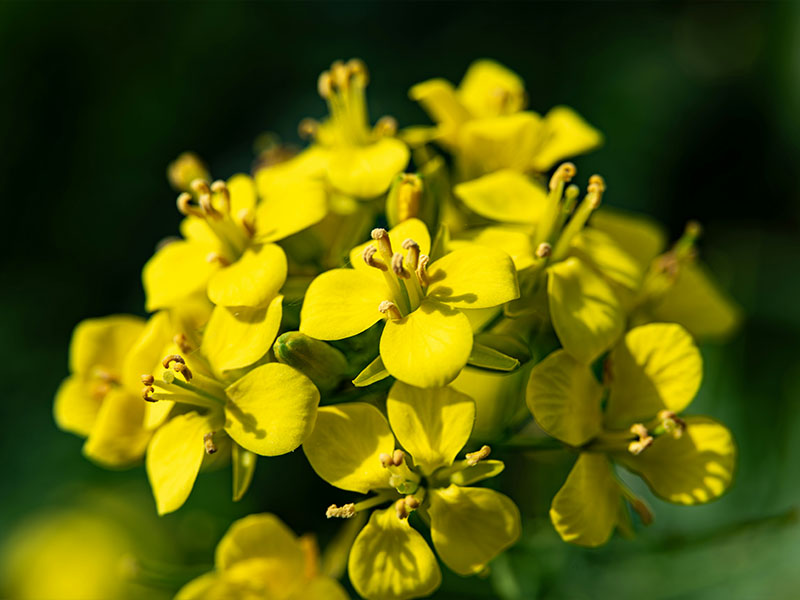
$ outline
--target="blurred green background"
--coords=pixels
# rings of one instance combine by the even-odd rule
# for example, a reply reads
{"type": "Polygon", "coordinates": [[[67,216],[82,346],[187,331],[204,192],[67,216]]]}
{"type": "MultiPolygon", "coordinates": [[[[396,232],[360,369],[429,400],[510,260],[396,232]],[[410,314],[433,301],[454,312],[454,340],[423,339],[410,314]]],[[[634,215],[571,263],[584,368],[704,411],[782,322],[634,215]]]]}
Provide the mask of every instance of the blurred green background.
{"type": "Polygon", "coordinates": [[[240,504],[231,504],[229,470],[201,476],[187,504],[178,512],[158,520],[143,469],[109,473],[87,462],[80,453],[82,440],[57,430],[51,416],[53,394],[67,371],[68,342],[73,326],[83,318],[121,312],[144,313],[139,270],[161,238],[176,234],[179,215],[164,173],[167,163],[185,149],[200,152],[218,178],[249,169],[256,135],[269,130],[294,143],[298,120],[326,112],[316,93],[316,76],[336,58],[363,57],[371,72],[369,99],[372,117],[392,113],[403,126],[428,121],[406,94],[412,84],[437,75],[457,82],[472,59],[490,56],[525,78],[533,111],[567,103],[606,134],[606,147],[575,162],[584,178],[595,171],[607,178],[607,204],[648,213],[665,223],[674,239],[690,217],[705,224],[700,252],[748,314],[744,327],[728,344],[704,347],[705,381],[692,412],[712,414],[730,425],[741,449],[738,476],[731,493],[709,506],[680,509],[646,495],[657,513],[656,522],[631,542],[616,538],[605,548],[588,551],[561,544],[548,522],[546,506],[562,480],[565,466],[533,456],[514,458],[503,483],[520,504],[525,520],[525,540],[494,564],[490,578],[464,580],[449,574],[437,598],[794,598],[800,596],[800,533],[794,516],[800,496],[800,196],[796,182],[800,156],[800,4],[642,4],[280,3],[159,4],[10,2],[0,4],[0,176],[3,211],[0,308],[3,463],[0,538],[18,547],[41,517],[88,511],[128,531],[134,553],[165,564],[209,566],[214,545],[232,520],[251,512],[276,511],[296,532],[318,531],[323,543],[334,530],[323,509],[348,497],[314,478],[301,452],[259,463],[253,488],[240,504]]]}

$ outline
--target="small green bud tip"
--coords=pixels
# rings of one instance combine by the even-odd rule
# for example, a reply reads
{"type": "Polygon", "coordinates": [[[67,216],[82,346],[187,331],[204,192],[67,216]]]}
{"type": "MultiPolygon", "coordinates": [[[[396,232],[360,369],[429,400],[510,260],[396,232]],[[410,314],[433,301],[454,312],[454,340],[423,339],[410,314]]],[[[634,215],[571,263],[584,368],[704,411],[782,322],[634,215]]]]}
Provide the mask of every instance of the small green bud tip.
{"type": "Polygon", "coordinates": [[[336,388],[349,369],[346,357],[337,349],[323,341],[317,340],[297,331],[291,331],[280,335],[272,347],[278,362],[288,365],[298,370],[308,377],[323,392],[336,388]]]}

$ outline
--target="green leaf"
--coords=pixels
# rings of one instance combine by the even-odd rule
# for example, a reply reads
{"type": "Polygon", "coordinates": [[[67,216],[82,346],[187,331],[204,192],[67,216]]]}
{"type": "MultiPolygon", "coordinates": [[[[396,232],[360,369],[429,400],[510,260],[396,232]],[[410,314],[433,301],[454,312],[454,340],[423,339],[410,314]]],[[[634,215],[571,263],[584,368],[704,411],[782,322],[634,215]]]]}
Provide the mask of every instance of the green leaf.
{"type": "Polygon", "coordinates": [[[472,351],[468,359],[468,364],[473,366],[492,370],[509,372],[517,368],[521,364],[518,360],[499,351],[479,343],[475,342],[473,345],[472,351]]]}
{"type": "Polygon", "coordinates": [[[389,376],[389,373],[386,369],[380,356],[378,356],[353,379],[353,384],[357,387],[364,387],[382,380],[389,376]]]}
{"type": "Polygon", "coordinates": [[[232,450],[233,480],[233,501],[239,501],[244,495],[248,489],[252,481],[255,469],[257,456],[252,452],[243,448],[238,443],[232,443],[232,450]]]}

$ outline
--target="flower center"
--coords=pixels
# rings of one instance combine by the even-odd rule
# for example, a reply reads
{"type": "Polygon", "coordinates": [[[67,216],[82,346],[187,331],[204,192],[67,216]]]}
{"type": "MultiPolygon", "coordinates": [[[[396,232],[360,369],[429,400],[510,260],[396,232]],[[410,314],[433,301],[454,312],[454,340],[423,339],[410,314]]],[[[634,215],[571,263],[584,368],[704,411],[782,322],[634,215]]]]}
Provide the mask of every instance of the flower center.
{"type": "Polygon", "coordinates": [[[379,310],[392,319],[400,319],[419,307],[425,295],[425,289],[429,283],[427,268],[429,257],[420,253],[419,245],[413,239],[406,239],[401,246],[406,252],[405,256],[399,252],[394,252],[387,231],[379,228],[372,231],[372,237],[375,241],[375,245],[368,245],[362,255],[366,264],[381,271],[387,284],[388,299],[380,304],[379,310]]]}

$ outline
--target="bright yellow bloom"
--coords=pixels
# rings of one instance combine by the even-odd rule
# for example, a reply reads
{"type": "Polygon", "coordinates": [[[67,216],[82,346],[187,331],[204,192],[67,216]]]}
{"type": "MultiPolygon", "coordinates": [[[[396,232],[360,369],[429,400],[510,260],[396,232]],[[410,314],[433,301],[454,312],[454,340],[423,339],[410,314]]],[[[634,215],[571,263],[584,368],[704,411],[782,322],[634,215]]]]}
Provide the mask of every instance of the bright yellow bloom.
{"type": "Polygon", "coordinates": [[[611,351],[606,364],[606,386],[601,386],[590,369],[559,349],[533,368],[527,390],[527,403],[539,424],[548,434],[582,451],[566,482],[553,500],[550,515],[556,529],[565,541],[587,546],[597,546],[606,542],[616,525],[624,524],[627,514],[622,500],[626,498],[649,518],[643,503],[618,481],[612,467],[612,460],[641,475],[655,494],[668,501],[680,504],[694,504],[708,502],[721,496],[731,484],[736,460],[736,447],[728,428],[706,417],[677,417],[694,398],[702,379],[701,356],[690,335],[678,324],[653,323],[632,329],[611,351]]]}
{"type": "Polygon", "coordinates": [[[454,154],[463,181],[502,169],[545,172],[559,161],[594,149],[602,143],[602,136],[570,108],[563,106],[553,108],[543,118],[534,112],[522,110],[528,102],[523,81],[515,74],[494,61],[480,60],[471,65],[457,89],[444,79],[434,79],[415,85],[410,91],[411,98],[419,102],[437,124],[431,135],[422,134],[421,139],[432,137],[454,154]]]}
{"type": "Polygon", "coordinates": [[[297,537],[276,516],[269,514],[258,514],[248,516],[233,523],[217,547],[215,561],[215,570],[199,577],[185,585],[176,596],[176,600],[347,600],[347,594],[334,579],[319,573],[318,556],[313,538],[297,537]]]}
{"type": "Polygon", "coordinates": [[[302,447],[314,470],[329,483],[343,489],[363,493],[374,491],[375,495],[361,502],[328,509],[328,516],[350,517],[360,511],[391,502],[391,507],[373,512],[368,523],[356,538],[350,553],[348,568],[351,581],[359,594],[371,600],[397,600],[426,596],[438,588],[442,577],[435,557],[421,535],[408,522],[409,513],[416,512],[430,528],[433,544],[441,560],[456,573],[467,575],[480,573],[488,562],[519,539],[520,515],[512,500],[493,490],[468,486],[500,473],[505,465],[501,461],[485,460],[489,453],[488,445],[458,461],[454,461],[469,439],[475,416],[475,405],[470,397],[451,388],[423,389],[395,381],[386,401],[387,420],[375,406],[363,403],[348,403],[320,408],[316,428],[302,447]],[[396,448],[395,437],[407,454],[396,448]]]}
{"type": "Polygon", "coordinates": [[[320,340],[338,340],[358,334],[385,317],[386,321],[380,341],[380,360],[388,373],[400,380],[421,387],[438,387],[452,381],[467,362],[474,344],[469,320],[461,310],[498,306],[517,297],[518,288],[512,261],[504,252],[487,248],[464,248],[446,255],[429,265],[430,236],[424,224],[417,219],[408,219],[388,232],[381,229],[373,230],[373,241],[356,248],[351,252],[352,269],[334,269],[318,276],[308,288],[301,313],[300,331],[320,340]]]}
{"type": "Polygon", "coordinates": [[[244,494],[252,478],[256,455],[275,456],[295,450],[313,429],[319,400],[319,391],[306,376],[286,365],[262,361],[275,339],[280,323],[282,297],[278,295],[267,308],[258,309],[215,307],[207,326],[199,349],[187,343],[171,348],[157,371],[142,377],[144,399],[155,403],[151,419],[155,424],[163,423],[154,434],[147,450],[146,467],[160,515],[179,509],[189,495],[201,466],[209,467],[222,462],[230,455],[233,465],[233,496],[236,501],[244,494]]]}
{"type": "Polygon", "coordinates": [[[180,226],[184,239],[170,242],[160,248],[144,267],[142,276],[147,299],[146,308],[150,310],[180,306],[191,296],[205,293],[215,305],[262,308],[274,299],[284,282],[287,274],[287,261],[283,250],[273,243],[308,227],[321,220],[327,212],[327,195],[321,182],[307,181],[278,185],[258,203],[255,185],[248,175],[235,175],[227,182],[217,181],[210,185],[199,179],[192,183],[193,194],[184,191],[178,199],[178,208],[186,217],[180,226]]]}

